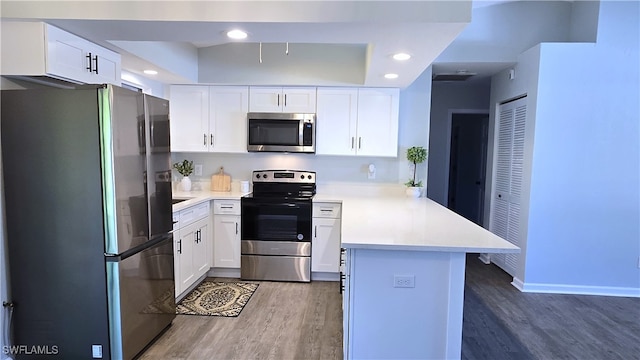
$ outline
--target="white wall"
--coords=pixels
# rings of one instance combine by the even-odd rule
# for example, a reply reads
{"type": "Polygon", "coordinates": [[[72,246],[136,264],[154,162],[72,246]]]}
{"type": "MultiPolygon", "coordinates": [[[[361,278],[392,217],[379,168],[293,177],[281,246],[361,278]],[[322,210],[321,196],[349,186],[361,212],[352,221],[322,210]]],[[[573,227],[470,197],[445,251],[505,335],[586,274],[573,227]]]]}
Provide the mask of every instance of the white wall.
{"type": "Polygon", "coordinates": [[[448,164],[450,141],[450,117],[451,111],[472,110],[489,111],[490,81],[481,80],[470,82],[434,82],[432,90],[430,124],[428,190],[428,198],[446,206],[448,175],[449,171],[448,164]]]}
{"type": "MultiPolygon", "coordinates": [[[[232,176],[232,181],[249,180],[252,170],[269,169],[296,169],[317,171],[319,183],[336,182],[384,184],[400,184],[406,182],[411,175],[410,165],[406,158],[406,148],[413,146],[429,147],[429,126],[431,87],[431,68],[428,68],[413,84],[400,92],[398,158],[379,157],[331,156],[304,154],[250,153],[239,154],[197,153],[172,153],[172,161],[193,160],[195,164],[203,164],[203,177],[192,177],[196,181],[206,181],[223,166],[226,172],[232,176]],[[367,180],[368,166],[372,162],[376,167],[376,180],[367,180]]],[[[419,164],[417,178],[427,180],[427,164],[419,164]]]]}
{"type": "Polygon", "coordinates": [[[511,63],[515,61],[519,54],[541,42],[570,41],[570,26],[572,22],[572,3],[567,1],[511,1],[500,4],[474,8],[472,14],[472,22],[467,26],[450,46],[437,58],[436,63],[445,62],[498,62],[511,63]]]}
{"type": "Polygon", "coordinates": [[[519,229],[526,242],[515,274],[525,291],[576,293],[640,296],[640,271],[638,264],[640,252],[640,122],[639,27],[639,2],[601,2],[599,14],[598,42],[594,44],[547,43],[534,47],[520,57],[514,82],[505,79],[506,72],[496,75],[493,80],[491,100],[492,104],[527,93],[527,136],[525,144],[525,181],[522,192],[530,196],[523,199],[523,226],[519,229]]]}

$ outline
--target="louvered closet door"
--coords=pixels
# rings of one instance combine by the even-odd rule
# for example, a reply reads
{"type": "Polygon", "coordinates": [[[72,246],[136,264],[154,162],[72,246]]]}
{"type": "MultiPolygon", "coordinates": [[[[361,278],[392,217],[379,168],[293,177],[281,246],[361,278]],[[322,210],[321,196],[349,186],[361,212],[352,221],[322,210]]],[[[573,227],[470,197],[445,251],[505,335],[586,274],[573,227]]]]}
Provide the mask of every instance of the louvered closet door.
{"type": "MultiPolygon", "coordinates": [[[[496,169],[494,180],[494,187],[495,191],[492,203],[492,212],[491,231],[497,235],[518,246],[521,244],[519,231],[521,207],[522,185],[524,158],[524,149],[526,114],[526,97],[499,106],[498,115],[496,169]]],[[[491,256],[491,260],[514,277],[519,254],[497,254],[491,256]]]]}

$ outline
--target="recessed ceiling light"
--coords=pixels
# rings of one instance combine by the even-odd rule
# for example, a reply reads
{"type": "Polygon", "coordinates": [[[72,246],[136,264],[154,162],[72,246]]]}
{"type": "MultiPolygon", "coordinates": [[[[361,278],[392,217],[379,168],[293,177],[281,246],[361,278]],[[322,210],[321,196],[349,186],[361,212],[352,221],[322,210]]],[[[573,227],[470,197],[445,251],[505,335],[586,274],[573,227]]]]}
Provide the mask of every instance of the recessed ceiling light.
{"type": "Polygon", "coordinates": [[[229,38],[239,40],[244,39],[247,37],[247,33],[241,30],[235,29],[237,30],[232,30],[227,32],[227,35],[229,38]]]}
{"type": "Polygon", "coordinates": [[[392,73],[388,73],[383,76],[387,79],[394,79],[398,78],[398,74],[392,73]]]}
{"type": "Polygon", "coordinates": [[[407,60],[411,58],[411,55],[406,53],[397,53],[393,55],[393,59],[401,61],[407,60]]]}
{"type": "Polygon", "coordinates": [[[145,74],[152,75],[157,75],[158,73],[157,71],[153,70],[145,70],[143,71],[145,74]]]}

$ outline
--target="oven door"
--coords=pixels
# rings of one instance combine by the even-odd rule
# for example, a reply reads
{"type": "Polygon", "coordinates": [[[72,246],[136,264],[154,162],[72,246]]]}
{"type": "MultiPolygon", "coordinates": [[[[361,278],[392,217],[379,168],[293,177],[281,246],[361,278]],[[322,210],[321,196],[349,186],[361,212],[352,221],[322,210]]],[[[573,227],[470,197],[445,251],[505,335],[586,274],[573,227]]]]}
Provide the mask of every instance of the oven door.
{"type": "Polygon", "coordinates": [[[312,214],[311,199],[305,200],[289,200],[281,198],[264,198],[246,197],[241,199],[241,240],[284,242],[311,242],[312,229],[311,220],[312,214]]]}

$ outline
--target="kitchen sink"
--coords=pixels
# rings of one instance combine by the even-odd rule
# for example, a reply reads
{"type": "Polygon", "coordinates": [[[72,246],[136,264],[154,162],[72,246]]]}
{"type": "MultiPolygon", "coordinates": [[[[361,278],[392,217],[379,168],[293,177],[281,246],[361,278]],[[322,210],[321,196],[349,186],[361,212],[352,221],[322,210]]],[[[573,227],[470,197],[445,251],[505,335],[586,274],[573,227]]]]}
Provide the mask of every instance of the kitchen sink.
{"type": "Polygon", "coordinates": [[[173,198],[172,200],[172,204],[176,204],[187,200],[189,200],[192,198],[173,198]]]}

